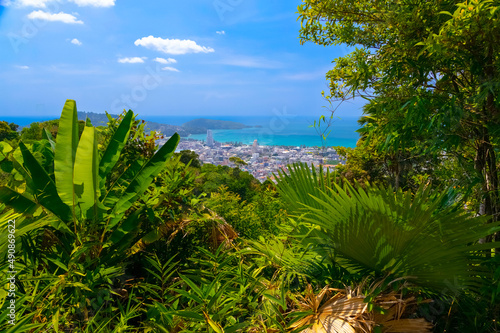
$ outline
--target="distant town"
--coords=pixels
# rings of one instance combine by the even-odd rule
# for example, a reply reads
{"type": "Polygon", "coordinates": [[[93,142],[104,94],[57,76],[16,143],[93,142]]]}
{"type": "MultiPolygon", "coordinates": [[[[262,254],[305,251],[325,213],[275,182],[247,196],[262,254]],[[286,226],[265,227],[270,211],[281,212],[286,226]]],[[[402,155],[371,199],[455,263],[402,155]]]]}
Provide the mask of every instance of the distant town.
{"type": "MultiPolygon", "coordinates": [[[[250,173],[261,182],[273,177],[273,173],[286,167],[286,165],[296,162],[303,162],[316,165],[322,165],[327,168],[333,169],[338,164],[343,162],[337,153],[333,148],[280,146],[261,146],[256,139],[252,145],[221,143],[214,140],[212,131],[208,129],[206,141],[193,140],[189,139],[182,139],[178,146],[176,151],[189,150],[193,151],[199,155],[199,159],[203,164],[226,165],[232,167],[238,166],[241,169],[250,173]]],[[[160,146],[165,143],[168,139],[163,139],[159,141],[160,146]]]]}

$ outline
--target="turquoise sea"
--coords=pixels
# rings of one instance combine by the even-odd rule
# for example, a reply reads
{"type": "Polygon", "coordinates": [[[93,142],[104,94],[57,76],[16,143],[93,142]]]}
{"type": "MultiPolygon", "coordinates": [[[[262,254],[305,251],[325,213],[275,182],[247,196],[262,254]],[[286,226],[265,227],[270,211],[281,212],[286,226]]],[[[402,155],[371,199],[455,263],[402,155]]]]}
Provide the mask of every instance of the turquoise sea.
{"type": "MultiPolygon", "coordinates": [[[[244,117],[240,116],[226,117],[222,116],[214,117],[204,117],[208,118],[222,120],[228,120],[242,123],[248,126],[259,126],[236,130],[213,130],[214,140],[221,142],[240,142],[244,144],[252,144],[256,139],[260,145],[311,146],[321,146],[323,143],[315,128],[310,127],[314,122],[315,118],[302,116],[272,117],[244,117]]],[[[360,135],[355,131],[360,128],[357,122],[357,117],[345,118],[335,118],[331,126],[328,130],[330,132],[325,143],[326,146],[334,146],[355,147],[360,135]]],[[[181,125],[190,120],[201,117],[187,116],[182,117],[176,116],[145,116],[144,119],[155,122],[174,125],[181,125]]],[[[57,117],[8,117],[0,116],[0,120],[4,120],[8,122],[13,122],[22,126],[26,126],[35,121],[43,121],[57,117]]],[[[198,140],[206,140],[206,134],[196,134],[189,137],[198,140]]]]}
{"type": "MultiPolygon", "coordinates": [[[[214,130],[213,134],[215,141],[224,142],[240,142],[244,144],[252,144],[254,140],[258,140],[259,145],[312,146],[319,146],[323,145],[321,137],[317,132],[315,128],[309,127],[314,124],[315,119],[297,116],[295,117],[209,117],[213,119],[226,120],[239,122],[249,126],[261,126],[259,127],[252,127],[239,130],[214,130]]],[[[355,147],[356,143],[359,138],[359,134],[355,131],[359,129],[357,121],[359,118],[351,117],[349,118],[336,118],[328,130],[330,132],[325,143],[326,146],[334,146],[355,147]]],[[[151,117],[150,121],[180,125],[192,118],[180,117],[167,118],[159,117],[151,117]]],[[[206,141],[206,134],[195,134],[188,138],[206,141]]]]}

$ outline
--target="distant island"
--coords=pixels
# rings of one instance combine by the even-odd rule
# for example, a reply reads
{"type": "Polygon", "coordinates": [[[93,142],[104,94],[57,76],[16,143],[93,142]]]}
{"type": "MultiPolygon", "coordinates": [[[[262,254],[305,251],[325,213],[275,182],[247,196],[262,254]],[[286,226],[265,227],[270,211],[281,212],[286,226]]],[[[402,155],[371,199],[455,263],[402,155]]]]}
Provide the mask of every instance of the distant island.
{"type": "MultiPolygon", "coordinates": [[[[198,118],[185,123],[180,126],[158,123],[145,120],[146,123],[145,128],[146,131],[158,131],[166,136],[170,136],[177,132],[182,137],[187,137],[191,134],[206,134],[208,129],[214,130],[227,129],[240,129],[252,127],[237,122],[211,119],[198,118]]],[[[106,114],[90,112],[78,111],[78,120],[84,120],[88,117],[94,126],[106,126],[108,119],[106,114]]],[[[116,119],[119,115],[109,114],[116,119]]]]}
{"type": "Polygon", "coordinates": [[[230,130],[247,128],[251,127],[238,122],[210,119],[201,118],[195,119],[190,121],[183,124],[182,127],[191,134],[203,134],[207,132],[207,130],[221,130],[219,129],[230,130]]]}
{"type": "MultiPolygon", "coordinates": [[[[146,131],[158,131],[166,136],[170,136],[177,132],[181,137],[186,137],[192,134],[182,127],[174,125],[163,124],[149,121],[145,120],[146,123],[145,128],[146,131]]],[[[78,120],[84,120],[88,117],[94,126],[104,126],[108,123],[108,119],[106,114],[90,112],[78,112],[78,120]]],[[[119,115],[109,114],[116,119],[119,115]]]]}

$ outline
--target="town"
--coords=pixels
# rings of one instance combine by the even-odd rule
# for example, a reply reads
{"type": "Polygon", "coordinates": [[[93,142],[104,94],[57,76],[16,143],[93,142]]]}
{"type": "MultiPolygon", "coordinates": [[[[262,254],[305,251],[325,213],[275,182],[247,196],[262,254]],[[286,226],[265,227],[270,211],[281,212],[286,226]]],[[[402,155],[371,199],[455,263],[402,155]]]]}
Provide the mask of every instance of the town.
{"type": "MultiPolygon", "coordinates": [[[[211,130],[207,130],[207,141],[203,141],[188,139],[182,139],[179,144],[176,151],[189,150],[193,151],[198,154],[201,162],[205,164],[224,165],[232,167],[240,167],[241,169],[250,173],[261,182],[263,182],[279,170],[285,168],[287,164],[291,164],[297,162],[304,162],[309,164],[320,165],[327,168],[332,169],[339,163],[344,163],[335,150],[330,147],[316,147],[274,146],[261,146],[256,139],[252,145],[246,145],[239,143],[222,143],[215,141],[211,130]]],[[[166,139],[158,141],[160,145],[166,142],[166,139]]]]}

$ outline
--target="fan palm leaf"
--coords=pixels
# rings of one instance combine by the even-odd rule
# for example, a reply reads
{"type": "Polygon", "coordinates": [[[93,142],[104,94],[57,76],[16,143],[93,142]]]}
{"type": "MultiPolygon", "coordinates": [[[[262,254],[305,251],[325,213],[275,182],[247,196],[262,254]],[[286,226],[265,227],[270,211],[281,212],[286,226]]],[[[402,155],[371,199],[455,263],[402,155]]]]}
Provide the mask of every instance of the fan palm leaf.
{"type": "Polygon", "coordinates": [[[485,224],[485,218],[472,216],[456,205],[449,205],[449,192],[435,194],[428,188],[421,187],[415,194],[367,185],[364,187],[346,184],[342,187],[336,184],[329,188],[323,179],[327,176],[321,170],[318,174],[303,163],[290,168],[288,175],[281,173],[278,179],[278,188],[294,213],[304,221],[320,228],[315,242],[334,251],[337,256],[338,263],[351,270],[365,274],[374,274],[380,276],[390,275],[411,280],[416,284],[438,293],[444,290],[455,293],[466,287],[474,290],[477,286],[477,276],[485,274],[478,263],[482,260],[481,251],[495,247],[495,243],[476,245],[478,240],[499,230],[499,224],[485,224]]]}

